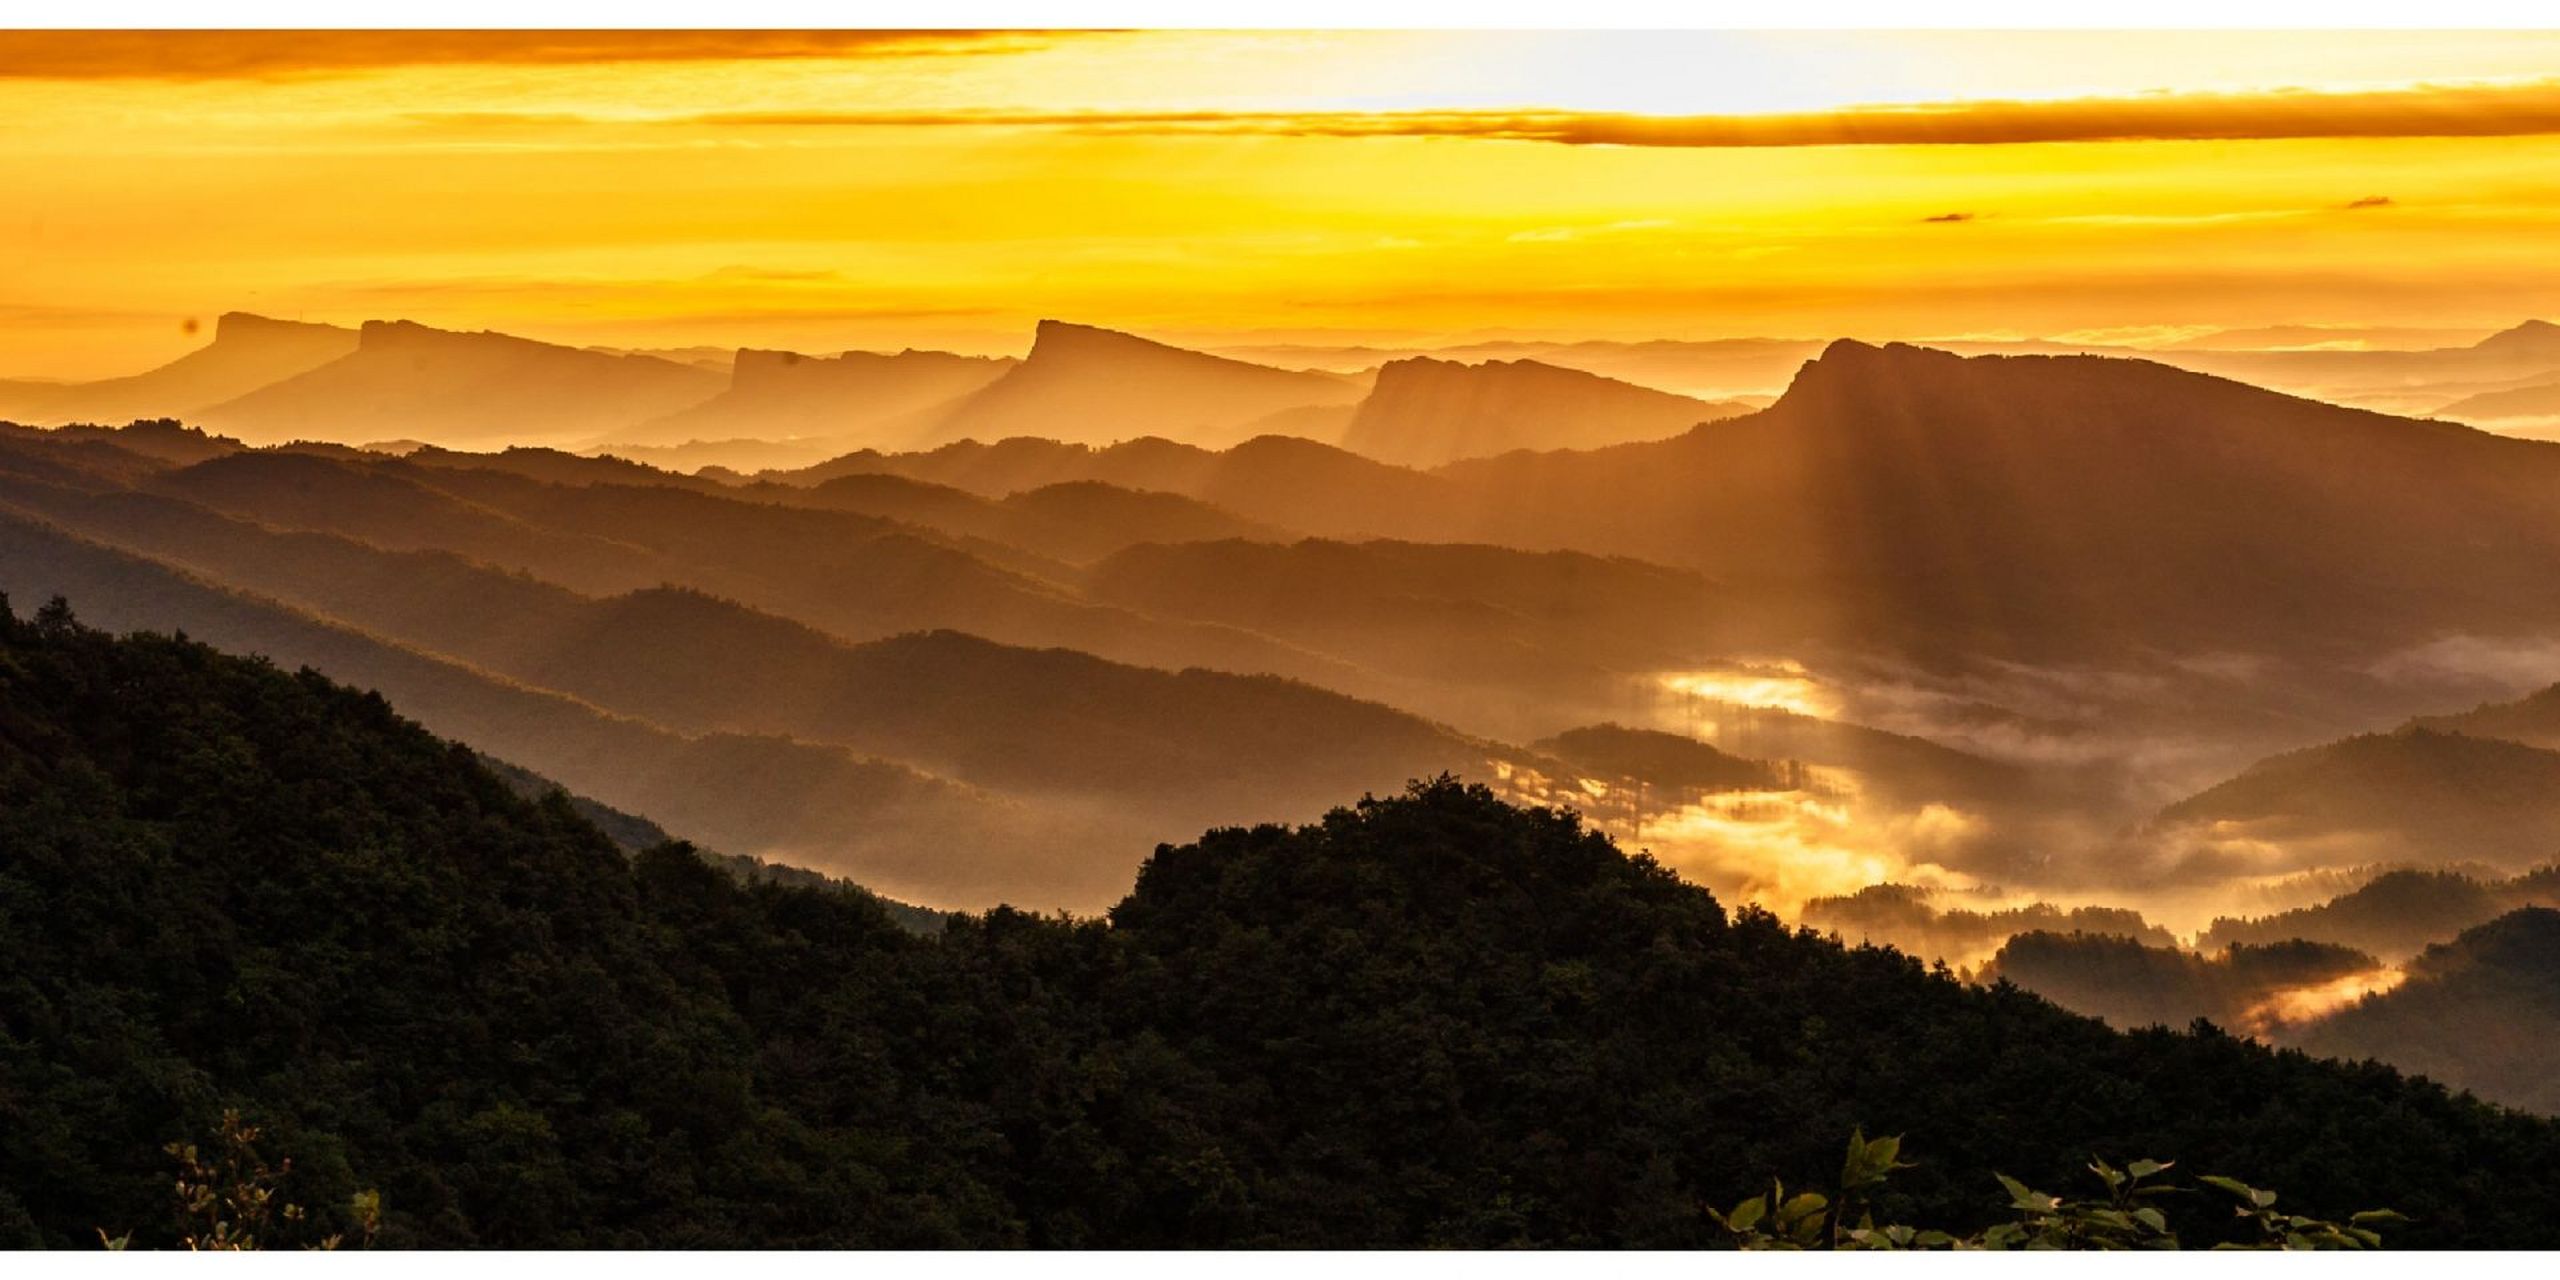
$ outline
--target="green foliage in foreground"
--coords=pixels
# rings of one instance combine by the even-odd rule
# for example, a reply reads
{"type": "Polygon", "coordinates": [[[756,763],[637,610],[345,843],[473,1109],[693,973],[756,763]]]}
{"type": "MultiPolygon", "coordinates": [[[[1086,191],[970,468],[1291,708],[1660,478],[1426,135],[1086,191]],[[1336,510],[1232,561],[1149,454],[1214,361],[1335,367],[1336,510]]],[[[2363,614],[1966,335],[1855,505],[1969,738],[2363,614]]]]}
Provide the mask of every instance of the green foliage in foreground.
{"type": "MultiPolygon", "coordinates": [[[[1299,827],[1225,830],[1156,853],[1108,919],[1062,920],[997,909],[919,937],[858,891],[740,880],[676,844],[627,855],[558,795],[530,799],[369,694],[171,638],[103,636],[53,607],[23,621],[0,609],[0,1245],[96,1247],[102,1226],[141,1247],[175,1247],[212,1229],[171,1202],[170,1143],[218,1167],[224,1113],[260,1131],[248,1179],[303,1215],[249,1234],[282,1245],[365,1235],[376,1190],[380,1247],[1717,1246],[1733,1242],[1702,1209],[1752,1196],[1767,1171],[1801,1185],[1840,1166],[1834,1135],[1862,1123],[1929,1157],[1860,1192],[1859,1215],[1971,1237],[2012,1218],[1981,1203],[1995,1169],[2034,1187],[2065,1185],[2085,1151],[2150,1152],[2283,1188],[2286,1208],[2328,1221],[2373,1204],[2411,1213],[2394,1246],[2560,1246],[2560,1129],[2370,1066],[2317,1061],[2211,1031],[2118,1033],[2013,989],[1974,989],[1889,950],[1841,947],[1710,895],[1556,814],[1442,780],[1299,827]]],[[[2247,1218],[2182,1213],[2183,1246],[2257,1239],[2247,1218]]]]}
{"type": "MultiPolygon", "coordinates": [[[[2015,1217],[1966,1234],[1900,1224],[1876,1225],[1871,1201],[1893,1171],[1915,1167],[1900,1160],[1900,1137],[1867,1138],[1853,1131],[1835,1191],[1789,1193],[1774,1179],[1769,1193],[1744,1200],[1729,1212],[1708,1213],[1744,1250],[2175,1250],[2182,1244],[2164,1212],[2164,1202],[2192,1191],[2160,1178],[2173,1167],[2168,1161],[2136,1160],[2119,1169],[2098,1158],[2087,1167],[2104,1189],[2100,1197],[2074,1200],[2035,1190],[2004,1174],[1994,1174],[2015,1217]]],[[[2235,1213],[2251,1230],[2217,1248],[2287,1250],[2363,1250],[2383,1247],[2378,1227],[2407,1220],[2392,1210],[2363,1210],[2341,1223],[2276,1210],[2277,1194],[2227,1177],[2207,1175],[2199,1183],[2237,1201],[2235,1213]]]]}
{"type": "MultiPolygon", "coordinates": [[[[296,1244],[317,1251],[334,1251],[350,1241],[345,1233],[312,1234],[311,1216],[302,1206],[283,1198],[282,1189],[293,1168],[290,1158],[272,1166],[258,1148],[261,1131],[227,1109],[209,1150],[192,1143],[171,1143],[166,1151],[179,1168],[174,1185],[180,1244],[189,1251],[214,1252],[256,1251],[296,1244]]],[[[365,1190],[350,1199],[347,1215],[357,1229],[356,1246],[368,1245],[379,1226],[381,1209],[379,1193],[365,1190]]],[[[132,1247],[132,1235],[110,1236],[101,1228],[99,1238],[108,1251],[123,1251],[132,1247]]]]}

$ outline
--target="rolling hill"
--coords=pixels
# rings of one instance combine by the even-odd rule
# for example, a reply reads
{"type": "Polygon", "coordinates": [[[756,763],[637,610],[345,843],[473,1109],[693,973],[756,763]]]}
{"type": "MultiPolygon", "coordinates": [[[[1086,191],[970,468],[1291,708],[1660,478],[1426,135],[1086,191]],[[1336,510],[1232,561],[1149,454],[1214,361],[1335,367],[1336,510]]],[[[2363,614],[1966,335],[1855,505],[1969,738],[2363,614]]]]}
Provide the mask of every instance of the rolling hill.
{"type": "Polygon", "coordinates": [[[2474,394],[2444,405],[2438,412],[2443,416],[2465,421],[2560,417],[2560,378],[2550,381],[2474,394]]]}
{"type": "Polygon", "coordinates": [[[2548,750],[2560,750],[2560,684],[2554,684],[2510,701],[2483,704],[2467,712],[2417,717],[2407,727],[2511,741],[2548,750]]]}
{"type": "Polygon", "coordinates": [[[529,686],[247,593],[225,589],[156,561],[73,537],[39,521],[0,511],[0,589],[17,599],[76,598],[87,622],[108,629],[178,632],[237,651],[261,654],[288,668],[307,666],[390,697],[440,734],[456,737],[616,808],[643,813],[722,848],[843,873],[902,897],[940,903],[983,902],[1010,895],[1091,901],[1121,878],[1146,845],[1140,831],[1098,815],[1029,805],[842,749],[763,735],[720,733],[687,735],[633,717],[608,714],[588,702],[529,686]],[[1117,852],[1101,865],[1077,863],[1066,854],[1076,849],[1117,852]],[[918,842],[918,825],[960,833],[951,841],[918,842]]]}
{"type": "MultiPolygon", "coordinates": [[[[1390,787],[1404,777],[1450,770],[1482,775],[1503,751],[1390,709],[1281,679],[1122,666],[1073,651],[1020,649],[942,630],[853,645],[805,626],[690,591],[662,587],[599,599],[440,553],[397,553],[336,536],[271,531],[152,494],[85,494],[22,483],[0,487],[0,508],[12,504],[80,532],[528,689],[577,700],[554,708],[572,733],[594,709],[683,735],[775,740],[900,761],[1037,805],[1086,811],[1085,831],[1118,833],[1120,848],[1134,848],[1189,827],[1299,814],[1341,792],[1390,787]]],[[[119,574],[148,578],[162,570],[28,525],[14,588],[124,601],[119,574]]],[[[181,593],[165,614],[140,605],[112,614],[117,625],[201,628],[212,597],[181,593]]],[[[592,772],[565,773],[508,737],[489,748],[617,804],[629,793],[596,791],[592,772]]],[[[1066,864],[1028,875],[1007,891],[1037,900],[1086,873],[1066,864]]],[[[741,841],[734,821],[704,836],[744,852],[768,852],[777,837],[741,841]]],[[[917,893],[913,870],[877,867],[871,879],[917,893]]],[[[362,679],[392,659],[365,653],[343,675],[362,679]]],[[[985,894],[995,885],[962,862],[947,870],[985,894]]],[[[440,695],[418,700],[432,722],[449,713],[440,695]]],[[[308,650],[319,643],[277,621],[271,625],[308,650]]],[[[704,797],[671,797],[654,811],[680,811],[704,797]]],[[[959,902],[948,885],[924,896],[959,902]]]]}
{"type": "Polygon", "coordinates": [[[1290,537],[1286,531],[1238,516],[1217,506],[1178,494],[1134,489],[1095,480],[1065,480],[991,499],[955,487],[886,473],[859,473],[840,476],[808,487],[763,483],[745,492],[758,500],[857,512],[929,527],[957,536],[998,542],[1068,564],[1087,564],[1139,544],[1244,539],[1275,542],[1290,537]]]}
{"type": "MultiPolygon", "coordinates": [[[[378,1191],[387,1247],[1682,1245],[1710,1239],[1700,1202],[1729,1203],[1779,1168],[1820,1167],[1849,1123],[1904,1134],[1930,1160],[1896,1183],[1901,1208],[1929,1221],[1958,1221],[1995,1169],[2047,1186],[2097,1151],[2138,1151],[2245,1174],[2314,1214],[2388,1202],[2413,1216],[2395,1244],[2548,1246],[2552,1128],[2371,1067],[2319,1062],[2215,1035],[2118,1034],[2019,992],[1972,990],[1887,951],[1843,949],[1718,902],[1558,816],[1442,782],[1300,827],[1226,831],[1158,851],[1108,917],[1079,921],[996,911],[917,938],[865,896],[816,886],[743,883],[677,845],[626,855],[561,796],[534,801],[372,695],[168,638],[110,639],[50,610],[0,617],[0,848],[0,951],[14,1047],[0,1062],[13,1122],[0,1132],[0,1240],[23,1245],[93,1243],[103,1221],[147,1246],[172,1243],[164,1144],[203,1141],[236,1109],[312,1213],[275,1222],[276,1246],[346,1228],[356,1193],[378,1191]],[[2395,1157],[2340,1161],[2269,1097],[2318,1100],[2317,1120],[2395,1157]]],[[[2188,1244],[2220,1235],[2196,1214],[2188,1244]]]]}
{"type": "Polygon", "coordinates": [[[2362,861],[2447,862],[2474,860],[2513,870],[2547,861],[2560,850],[2560,753],[2518,743],[2411,727],[2389,734],[2363,735],[2266,759],[2237,776],[2162,810],[2154,825],[2173,841],[2183,835],[2274,842],[2327,843],[2347,851],[2322,855],[2329,865],[2362,861]]]}
{"type": "Polygon", "coordinates": [[[1061,483],[1100,482],[1134,490],[1169,492],[1203,501],[1268,525],[1334,538],[1408,537],[1423,541],[1452,537],[1450,490],[1435,476],[1378,462],[1317,441],[1284,436],[1258,436],[1230,447],[1213,450],[1159,438],[1136,439],[1101,448],[1022,436],[989,443],[965,442],[912,453],[857,452],[808,468],[760,476],[767,483],[811,485],[855,474],[891,474],[953,487],[995,498],[1061,483]]]}
{"type": "Polygon", "coordinates": [[[2560,1112],[2560,1083],[2550,1070],[2550,1047],[2560,1036],[2560,910],[2528,906],[2472,928],[2451,941],[2430,947],[2408,964],[2406,981],[2305,1027],[2289,1040],[2307,1051],[2334,1057],[2379,1059],[2504,1104],[2547,1114],[2560,1112]]]}
{"type": "Polygon", "coordinates": [[[2209,952],[2237,942],[2260,943],[2299,938],[2348,946],[2396,962],[2523,906],[2560,906],[2560,868],[2544,867],[2507,880],[2487,879],[2457,871],[2400,868],[2386,871],[2361,886],[2324,903],[2256,918],[2219,917],[2198,937],[2198,947],[2209,952]]]}
{"type": "Polygon", "coordinates": [[[2373,957],[2335,944],[2294,940],[2260,944],[2239,943],[2208,955],[2120,936],[2032,931],[2009,938],[1977,975],[1982,982],[2011,982],[2075,1011],[2098,1016],[2118,1027],[2186,1027],[2199,1018],[2258,1035],[2283,1025],[2278,997],[2289,991],[2321,987],[2374,972],[2379,966],[2373,957]]]}
{"type": "Polygon", "coordinates": [[[1122,549],[1092,565],[1082,580],[1092,598],[1152,613],[1221,622],[1286,639],[1381,670],[1466,684],[1523,687],[1587,682],[1603,673],[1639,673],[1678,665],[1714,646],[1721,603],[1710,585],[1695,575],[1627,559],[1566,552],[1531,553],[1493,546],[1306,539],[1285,543],[1233,540],[1143,544],[1122,549]]]}

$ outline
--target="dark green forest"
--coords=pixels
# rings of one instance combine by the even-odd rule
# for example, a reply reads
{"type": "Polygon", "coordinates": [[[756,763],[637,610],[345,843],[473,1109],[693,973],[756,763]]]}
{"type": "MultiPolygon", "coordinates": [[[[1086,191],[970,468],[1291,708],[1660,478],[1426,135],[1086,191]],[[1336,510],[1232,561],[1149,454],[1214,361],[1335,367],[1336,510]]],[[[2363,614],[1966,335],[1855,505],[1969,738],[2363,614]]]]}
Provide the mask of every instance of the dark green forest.
{"type": "MultiPolygon", "coordinates": [[[[1998,1216],[1997,1171],[2041,1188],[2078,1185],[2090,1160],[2160,1159],[2274,1188],[2305,1214],[2399,1209],[2393,1245],[2560,1246],[2560,1129],[2392,1072],[2275,1051],[2215,1030],[2117,1032],[2012,987],[1972,988],[1890,949],[1845,947],[1718,900],[1554,811],[1517,809],[1448,778],[1334,811],[1313,826],[1222,830],[1157,852],[1106,917],[956,916],[926,937],[860,889],[738,873],[678,842],[627,852],[559,792],[533,796],[371,694],[176,638],[94,632],[56,603],[23,620],[0,607],[0,1244],[95,1247],[103,1230],[145,1247],[178,1239],[167,1146],[215,1134],[230,1111],[255,1128],[313,1236],[344,1231],[358,1195],[378,1191],[380,1246],[1707,1246],[1731,1241],[1705,1207],[1831,1176],[1844,1132],[1903,1135],[1912,1160],[1875,1199],[1878,1218],[1974,1231],[1998,1216]]],[[[2226,1204],[2173,1213],[2192,1246],[2237,1229],[2226,1204]]]]}

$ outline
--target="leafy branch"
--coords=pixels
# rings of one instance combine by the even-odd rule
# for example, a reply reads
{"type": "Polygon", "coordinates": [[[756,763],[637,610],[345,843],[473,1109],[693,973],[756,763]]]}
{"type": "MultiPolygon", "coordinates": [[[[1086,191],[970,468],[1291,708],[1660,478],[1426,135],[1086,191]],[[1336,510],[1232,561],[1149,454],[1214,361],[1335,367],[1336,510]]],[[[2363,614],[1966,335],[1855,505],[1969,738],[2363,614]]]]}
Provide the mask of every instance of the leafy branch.
{"type": "MultiPolygon", "coordinates": [[[[1774,1178],[1770,1193],[1745,1200],[1726,1213],[1709,1208],[1708,1215],[1744,1250],[2175,1250],[2181,1244],[2159,1202],[2193,1190],[2161,1179],[2173,1163],[2143,1159],[2118,1168],[2099,1158],[2088,1166],[2104,1191],[2084,1199],[2069,1199],[2032,1188],[2015,1178],[1995,1173],[2014,1217],[1969,1235],[1902,1224],[1876,1225],[1871,1214],[1874,1197],[1893,1171],[1913,1166],[1900,1160],[1900,1137],[1869,1138],[1853,1130],[1836,1193],[1801,1190],[1792,1195],[1774,1178]]],[[[2255,1239],[2216,1248],[2309,1250],[2378,1249],[2383,1244],[2378,1227],[2409,1220],[2390,1209],[2359,1212],[2343,1223],[2276,1211],[2277,1193],[2221,1176],[2203,1176],[2200,1183],[2237,1199],[2237,1215],[2256,1227],[2255,1239]]]]}

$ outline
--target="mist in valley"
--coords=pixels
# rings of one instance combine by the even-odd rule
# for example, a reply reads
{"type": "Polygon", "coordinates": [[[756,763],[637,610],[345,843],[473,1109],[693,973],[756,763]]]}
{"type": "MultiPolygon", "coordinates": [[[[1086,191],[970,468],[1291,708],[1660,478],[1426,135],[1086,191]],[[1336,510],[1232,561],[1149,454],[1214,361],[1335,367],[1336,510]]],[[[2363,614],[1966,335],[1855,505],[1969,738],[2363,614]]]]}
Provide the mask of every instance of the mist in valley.
{"type": "Polygon", "coordinates": [[[2333,1015],[2421,998],[2404,965],[2544,896],[2506,886],[2560,852],[2560,717],[2534,696],[2560,680],[2560,601],[2517,584],[2560,563],[2560,462],[2535,443],[2295,399],[2134,359],[1953,354],[1845,343],[1812,353],[1764,409],[1641,390],[1642,365],[1428,360],[1304,374],[1077,325],[1044,325],[1021,359],[746,352],[725,366],[389,324],[345,332],[228,316],[202,353],[96,391],[52,390],[58,411],[0,436],[0,587],[21,600],[64,594],[96,625],[184,633],[381,688],[435,731],[723,852],[819,870],[929,909],[1105,910],[1152,848],[1207,828],[1308,820],[1344,799],[1446,772],[1560,809],[1730,900],[2133,1025],[2207,1018],[2247,1036],[2317,1044],[2333,1015]],[[2389,940],[2323,924],[2414,875],[2450,876],[2473,895],[2389,940]],[[2376,522],[2373,467],[2385,466],[2406,520],[2376,522]],[[169,419],[75,427],[82,404],[169,419]],[[2026,405],[2062,425],[2028,434],[2003,425],[2026,405]],[[546,407],[576,396],[585,427],[546,407]]]}

